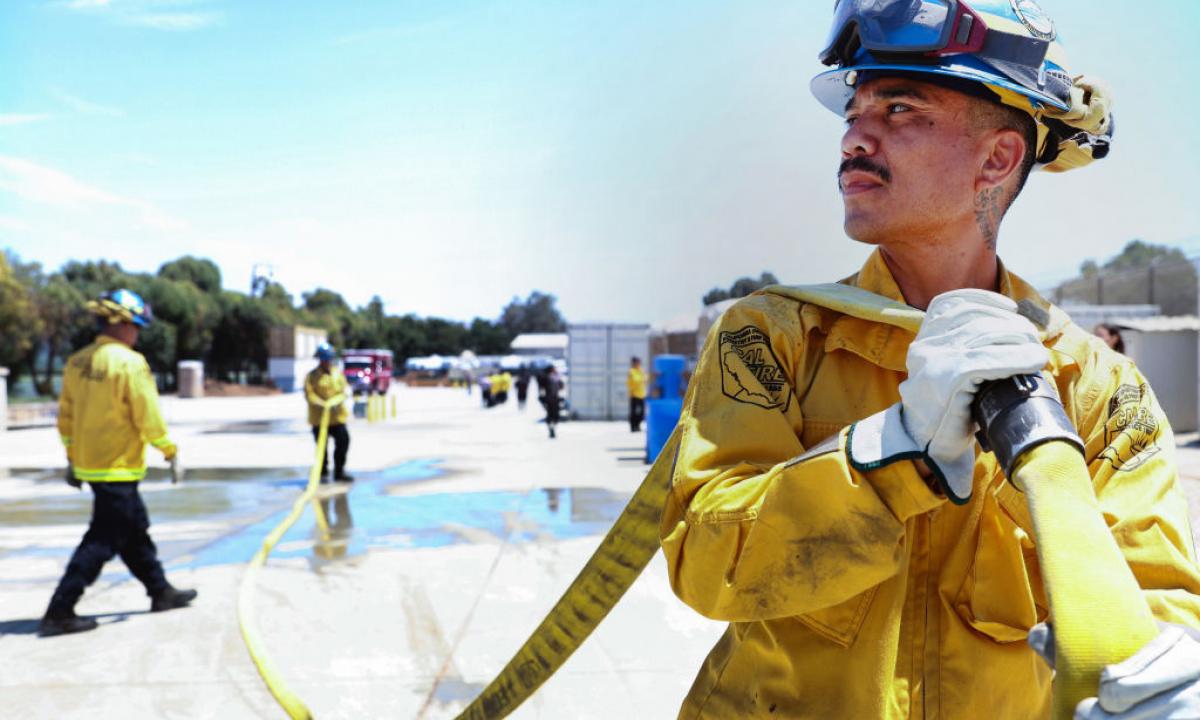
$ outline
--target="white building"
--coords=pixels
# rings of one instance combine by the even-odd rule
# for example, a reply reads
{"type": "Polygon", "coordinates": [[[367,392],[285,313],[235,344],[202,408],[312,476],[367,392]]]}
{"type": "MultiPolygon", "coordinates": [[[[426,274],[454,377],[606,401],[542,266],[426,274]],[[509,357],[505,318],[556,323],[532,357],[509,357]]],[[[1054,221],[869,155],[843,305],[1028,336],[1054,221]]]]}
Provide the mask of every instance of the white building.
{"type": "Polygon", "coordinates": [[[523,333],[514,338],[511,345],[511,350],[513,354],[521,356],[544,356],[556,359],[565,359],[567,355],[568,342],[568,333],[523,333]]]}

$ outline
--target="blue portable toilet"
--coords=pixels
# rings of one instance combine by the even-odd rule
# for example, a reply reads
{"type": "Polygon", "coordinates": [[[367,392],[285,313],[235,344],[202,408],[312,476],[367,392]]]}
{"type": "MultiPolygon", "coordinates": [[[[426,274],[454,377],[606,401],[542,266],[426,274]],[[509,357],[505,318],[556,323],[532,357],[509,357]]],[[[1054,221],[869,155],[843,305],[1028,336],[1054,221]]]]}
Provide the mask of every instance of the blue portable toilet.
{"type": "Polygon", "coordinates": [[[655,398],[647,401],[646,428],[646,463],[653,463],[670,436],[680,418],[682,407],[683,373],[686,367],[686,357],[679,355],[660,355],[655,357],[653,362],[655,398]]]}

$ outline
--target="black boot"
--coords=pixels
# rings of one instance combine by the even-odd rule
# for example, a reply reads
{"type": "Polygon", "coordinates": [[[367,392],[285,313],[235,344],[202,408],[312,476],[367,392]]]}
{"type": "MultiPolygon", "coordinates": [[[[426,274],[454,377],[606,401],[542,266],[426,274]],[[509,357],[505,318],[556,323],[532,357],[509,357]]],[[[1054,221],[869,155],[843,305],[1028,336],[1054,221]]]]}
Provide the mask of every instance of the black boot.
{"type": "Polygon", "coordinates": [[[198,596],[197,591],[192,589],[184,590],[177,589],[169,585],[163,590],[152,597],[151,612],[160,612],[172,609],[185,607],[198,596]]]}
{"type": "Polygon", "coordinates": [[[348,483],[353,482],[354,477],[344,472],[335,473],[334,478],[335,482],[341,482],[348,483]]]}
{"type": "Polygon", "coordinates": [[[60,610],[52,608],[47,610],[39,625],[38,634],[42,637],[49,637],[92,630],[98,627],[98,623],[91,618],[77,616],[73,609],[60,610]]]}

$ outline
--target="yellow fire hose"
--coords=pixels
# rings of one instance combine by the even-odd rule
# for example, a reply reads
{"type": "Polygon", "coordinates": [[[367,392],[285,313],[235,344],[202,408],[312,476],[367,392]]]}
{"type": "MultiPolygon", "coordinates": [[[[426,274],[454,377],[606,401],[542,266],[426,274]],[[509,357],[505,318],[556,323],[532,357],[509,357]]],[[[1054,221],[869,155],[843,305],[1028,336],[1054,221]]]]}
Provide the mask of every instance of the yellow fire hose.
{"type": "MultiPolygon", "coordinates": [[[[1100,672],[1107,665],[1125,660],[1158,634],[1151,612],[1102,515],[1085,464],[1077,449],[1063,441],[1050,441],[1028,450],[1015,464],[1010,481],[1025,493],[1034,527],[1037,549],[1055,635],[1056,671],[1053,685],[1054,719],[1069,720],[1078,701],[1097,693],[1100,672]]],[[[458,717],[462,720],[491,720],[506,717],[548,679],[583,642],[636,579],[658,549],[658,520],[670,485],[679,432],[677,427],[644,481],[597,550],[553,608],[504,669],[458,717]]],[[[830,284],[772,289],[771,291],[859,318],[891,325],[916,333],[923,319],[923,312],[852,286],[830,284]]]]}
{"type": "Polygon", "coordinates": [[[289,514],[269,533],[248,565],[240,585],[237,609],[242,637],[253,662],[269,690],[292,720],[307,720],[313,717],[307,706],[288,686],[267,654],[260,637],[253,602],[255,588],[258,575],[272,549],[302,514],[306,503],[312,503],[318,526],[324,534],[328,534],[328,525],[323,511],[315,498],[326,453],[330,409],[343,402],[345,398],[333,398],[325,403],[318,432],[316,455],[305,490],[295,501],[289,514]]]}

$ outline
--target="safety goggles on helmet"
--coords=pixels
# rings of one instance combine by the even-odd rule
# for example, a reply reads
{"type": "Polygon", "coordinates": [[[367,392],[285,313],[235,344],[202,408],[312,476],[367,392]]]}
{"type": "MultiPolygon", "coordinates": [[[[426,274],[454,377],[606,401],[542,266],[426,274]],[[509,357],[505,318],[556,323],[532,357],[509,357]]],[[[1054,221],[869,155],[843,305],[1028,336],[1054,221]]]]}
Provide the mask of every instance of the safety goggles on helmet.
{"type": "Polygon", "coordinates": [[[145,327],[151,324],[154,318],[151,306],[143,300],[141,296],[134,292],[126,289],[120,289],[105,293],[97,300],[89,301],[86,306],[89,311],[113,324],[124,322],[131,323],[139,327],[145,327]]]}
{"type": "Polygon", "coordinates": [[[819,56],[823,64],[844,67],[856,64],[862,50],[868,51],[877,63],[935,64],[955,55],[970,55],[991,65],[1022,86],[1047,94],[1064,107],[1070,98],[1070,78],[1049,76],[1042,70],[1054,31],[1036,36],[1001,31],[988,26],[987,20],[964,0],[837,0],[833,24],[824,48],[819,56]]]}

